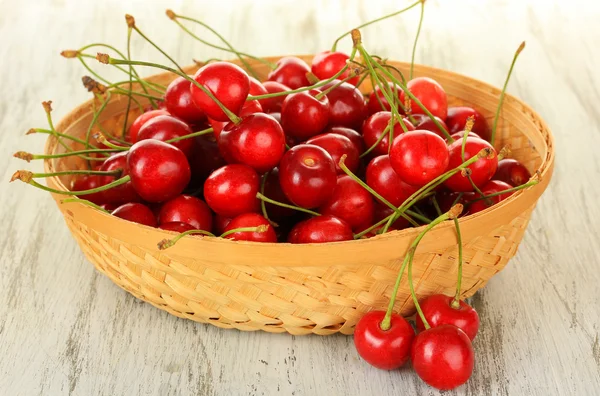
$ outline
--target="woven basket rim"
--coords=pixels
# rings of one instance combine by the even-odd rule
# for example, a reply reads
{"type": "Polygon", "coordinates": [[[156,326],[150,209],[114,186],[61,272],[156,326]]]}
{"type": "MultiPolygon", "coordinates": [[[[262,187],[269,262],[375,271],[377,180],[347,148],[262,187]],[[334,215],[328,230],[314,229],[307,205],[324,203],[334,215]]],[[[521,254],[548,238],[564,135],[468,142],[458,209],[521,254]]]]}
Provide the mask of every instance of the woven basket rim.
{"type": "MultiPolygon", "coordinates": [[[[539,169],[541,180],[538,184],[517,192],[505,200],[481,212],[459,218],[460,225],[467,227],[485,217],[490,220],[503,218],[509,213],[514,216],[518,213],[534,204],[546,188],[552,175],[555,155],[553,135],[545,122],[534,109],[520,99],[507,93],[505,97],[505,104],[509,102],[515,102],[530,112],[548,133],[542,138],[546,147],[535,150],[540,154],[541,162],[539,169]],[[522,208],[515,210],[506,209],[518,206],[522,208]],[[531,201],[531,205],[522,204],[526,201],[531,201]],[[547,153],[543,155],[544,148],[547,153]]],[[[191,250],[199,250],[203,245],[216,243],[233,245],[268,246],[275,248],[313,249],[316,247],[341,246],[375,243],[379,240],[394,238],[401,239],[418,234],[424,226],[416,228],[410,228],[389,232],[372,238],[330,243],[294,245],[286,242],[282,243],[262,243],[243,241],[237,241],[215,237],[201,237],[183,238],[174,246],[167,251],[169,256],[184,255],[191,250]],[[187,245],[185,250],[180,248],[187,245]]],[[[72,205],[73,210],[82,215],[95,218],[97,223],[102,222],[108,222],[113,225],[110,229],[124,222],[137,228],[142,232],[157,235],[153,238],[157,242],[162,239],[171,237],[177,233],[126,221],[102,212],[80,203],[74,202],[65,205],[72,205]]],[[[464,82],[486,87],[500,94],[500,89],[483,81],[444,69],[419,64],[415,64],[416,75],[431,72],[441,73],[454,77],[464,82]]],[[[57,131],[64,131],[68,125],[72,123],[75,115],[90,108],[93,99],[81,104],[62,117],[56,127],[57,131]]],[[[442,224],[429,233],[430,239],[438,239],[438,243],[429,245],[439,246],[439,236],[449,235],[449,228],[453,230],[454,226],[450,224],[442,224]]],[[[60,191],[69,191],[58,177],[51,177],[47,179],[48,185],[60,191]]],[[[50,134],[46,141],[44,152],[48,154],[54,152],[58,145],[57,140],[50,134]]],[[[44,160],[44,167],[46,172],[50,172],[53,167],[51,160],[44,160]]],[[[60,201],[68,196],[50,193],[60,206],[60,201]]],[[[170,74],[169,72],[155,74],[144,78],[148,80],[170,74]]],[[[188,74],[198,69],[197,65],[183,67],[188,74]]],[[[296,55],[301,58],[310,61],[314,55],[296,55]]],[[[283,56],[264,58],[270,61],[275,62],[283,56]]],[[[424,251],[427,247],[425,238],[421,245],[424,251]]],[[[125,99],[119,97],[113,100],[117,102],[125,99]]],[[[410,65],[406,62],[395,62],[404,65],[410,65]]]]}

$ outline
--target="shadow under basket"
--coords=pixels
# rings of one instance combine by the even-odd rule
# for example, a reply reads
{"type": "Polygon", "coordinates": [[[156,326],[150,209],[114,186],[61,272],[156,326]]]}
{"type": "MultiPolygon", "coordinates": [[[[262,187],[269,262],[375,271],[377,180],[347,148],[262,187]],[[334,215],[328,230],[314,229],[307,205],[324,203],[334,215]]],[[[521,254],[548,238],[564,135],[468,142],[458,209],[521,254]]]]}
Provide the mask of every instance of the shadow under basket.
{"type": "MultiPolygon", "coordinates": [[[[336,333],[352,334],[357,321],[369,310],[386,308],[404,256],[420,229],[411,228],[387,233],[374,238],[336,243],[302,245],[241,242],[209,237],[185,237],[168,250],[158,251],[157,242],[176,234],[119,219],[79,203],[60,203],[67,196],[52,194],[72,234],[89,260],[116,284],[136,297],[176,316],[225,328],[325,335],[336,333]]],[[[464,256],[462,298],[471,296],[504,267],[516,252],[536,203],[551,179],[554,161],[553,139],[546,124],[529,106],[512,96],[506,95],[495,144],[496,149],[509,144],[512,151],[511,157],[520,160],[533,174],[537,169],[541,175],[541,183],[516,193],[506,200],[482,212],[460,219],[464,256]]],[[[413,274],[417,297],[422,298],[437,293],[454,295],[457,276],[457,240],[453,222],[444,222],[428,233],[419,245],[414,261],[413,274]]],[[[501,90],[482,82],[451,72],[415,64],[415,75],[433,77],[446,89],[450,106],[466,104],[480,110],[491,126],[501,90]]],[[[57,126],[58,132],[84,137],[93,115],[91,100],[71,111],[57,126]]],[[[115,95],[98,121],[107,129],[120,132],[127,103],[126,97],[115,95]]],[[[405,275],[395,301],[395,311],[407,317],[415,312],[405,275]]],[[[76,157],[45,161],[46,172],[84,167],[76,157]]],[[[71,184],[68,177],[46,179],[50,187],[63,191],[71,184]]],[[[64,151],[54,137],[49,137],[45,150],[47,154],[64,151]]],[[[176,76],[166,73],[147,79],[165,85],[176,76]]],[[[266,66],[253,62],[255,68],[264,79],[268,71],[266,66]]],[[[409,63],[389,62],[407,74],[409,63]]],[[[139,114],[139,109],[130,112],[129,123],[139,114]]],[[[187,72],[194,73],[197,67],[188,67],[187,72]]],[[[360,89],[367,92],[370,87],[366,84],[360,89]]],[[[309,63],[313,56],[303,56],[309,63]]]]}

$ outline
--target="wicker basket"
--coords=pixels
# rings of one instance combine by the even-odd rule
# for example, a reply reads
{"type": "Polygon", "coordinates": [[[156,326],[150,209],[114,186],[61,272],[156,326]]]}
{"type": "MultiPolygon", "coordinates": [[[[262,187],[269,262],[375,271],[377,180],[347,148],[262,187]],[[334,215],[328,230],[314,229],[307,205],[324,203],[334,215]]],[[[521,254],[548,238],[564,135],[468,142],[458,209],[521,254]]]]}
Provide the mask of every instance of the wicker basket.
{"type": "MultiPolygon", "coordinates": [[[[157,241],[172,237],[172,233],[128,222],[77,203],[60,203],[64,196],[53,194],[69,228],[86,256],[100,272],[134,296],[176,316],[225,328],[325,335],[336,333],[351,334],[357,322],[367,311],[386,308],[403,256],[419,230],[413,229],[392,232],[369,239],[335,243],[307,245],[249,243],[213,238],[185,237],[169,250],[158,251],[157,241]]],[[[541,171],[541,183],[519,192],[492,208],[460,220],[464,246],[463,297],[470,297],[506,265],[517,249],[536,203],[550,181],[554,160],[553,139],[546,124],[528,105],[507,94],[503,109],[496,146],[511,145],[513,157],[521,161],[532,171],[541,171]]],[[[453,294],[457,275],[457,249],[455,232],[451,221],[434,228],[422,241],[416,255],[413,269],[417,294],[420,298],[436,293],[453,294]]],[[[449,105],[470,104],[479,110],[491,121],[501,91],[485,83],[447,71],[424,66],[415,66],[415,74],[433,77],[442,84],[449,96],[449,105]]],[[[75,109],[56,126],[61,133],[83,136],[91,119],[91,100],[75,109]]],[[[126,100],[121,97],[111,101],[100,121],[105,128],[115,128],[122,121],[126,100]]],[[[396,300],[396,310],[407,317],[414,311],[405,276],[396,300]]],[[[46,172],[81,167],[75,158],[45,161],[46,172]]],[[[69,184],[68,178],[48,178],[49,186],[64,191],[69,184]]],[[[62,148],[52,136],[46,143],[45,153],[61,152],[62,148]]],[[[166,84],[173,79],[173,75],[161,74],[149,79],[166,84]]],[[[409,64],[390,62],[406,72],[409,64]]],[[[255,64],[257,70],[266,75],[263,65],[255,64]]],[[[193,74],[195,66],[187,70],[193,74]]]]}

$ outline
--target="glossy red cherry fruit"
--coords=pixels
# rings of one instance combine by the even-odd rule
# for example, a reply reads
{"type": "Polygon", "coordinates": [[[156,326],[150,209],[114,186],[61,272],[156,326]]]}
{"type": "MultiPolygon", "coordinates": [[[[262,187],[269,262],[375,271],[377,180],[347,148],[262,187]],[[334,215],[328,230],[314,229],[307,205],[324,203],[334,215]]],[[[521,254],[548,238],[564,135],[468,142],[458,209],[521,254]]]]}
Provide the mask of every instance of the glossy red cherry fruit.
{"type": "Polygon", "coordinates": [[[341,135],[349,138],[359,153],[360,156],[365,150],[365,146],[363,138],[361,134],[356,131],[356,130],[344,127],[335,126],[328,129],[325,133],[332,133],[341,135]]]}
{"type": "Polygon", "coordinates": [[[329,100],[330,110],[329,125],[334,126],[339,126],[357,129],[361,127],[367,115],[367,108],[364,97],[360,90],[353,85],[347,82],[342,82],[340,85],[340,80],[334,80],[319,89],[324,91],[335,85],[338,85],[326,94],[329,100]]]}
{"type": "MultiPolygon", "coordinates": [[[[241,110],[239,114],[241,118],[254,114],[264,112],[259,102],[254,100],[252,101],[246,101],[241,110]]],[[[214,136],[218,139],[222,131],[231,121],[217,121],[212,119],[208,119],[210,125],[213,129],[214,136]]]]}
{"type": "Polygon", "coordinates": [[[446,123],[451,134],[453,134],[464,130],[469,117],[474,117],[474,122],[471,131],[475,133],[485,140],[489,141],[491,132],[485,117],[478,111],[470,107],[464,106],[459,106],[457,107],[449,107],[447,114],[446,123]]]}
{"type": "Polygon", "coordinates": [[[346,154],[345,164],[351,172],[355,173],[357,171],[360,162],[359,153],[356,147],[351,140],[344,136],[339,134],[329,133],[318,135],[307,140],[305,144],[312,144],[323,148],[330,154],[335,164],[336,170],[338,174],[344,174],[344,171],[340,168],[339,163],[342,156],[346,154]]]}
{"type": "Polygon", "coordinates": [[[111,214],[115,216],[129,221],[134,222],[152,227],[156,227],[157,225],[156,217],[149,207],[143,204],[139,203],[127,203],[120,206],[113,210],[111,214]]]}
{"type": "Polygon", "coordinates": [[[503,159],[498,162],[497,170],[493,178],[504,182],[509,184],[514,187],[517,187],[526,183],[531,179],[531,175],[527,168],[521,163],[514,159],[503,159]]]}
{"type": "Polygon", "coordinates": [[[213,227],[216,235],[221,235],[225,230],[228,224],[231,222],[232,218],[223,216],[216,214],[214,218],[214,222],[213,227]]]}
{"type": "Polygon", "coordinates": [[[411,347],[415,334],[411,325],[401,316],[397,314],[392,314],[391,319],[391,327],[387,330],[382,330],[381,324],[386,314],[386,311],[371,311],[362,317],[357,324],[354,333],[354,344],[360,356],[371,365],[377,368],[385,370],[392,370],[402,367],[408,360],[410,356],[411,347]]]}
{"type": "Polygon", "coordinates": [[[415,186],[421,187],[428,183],[445,172],[448,166],[449,160],[449,152],[445,141],[439,136],[431,131],[421,130],[417,130],[401,134],[394,139],[391,150],[389,155],[392,167],[403,181],[415,186]]]}
{"type": "Polygon", "coordinates": [[[208,231],[212,231],[212,214],[207,204],[199,198],[187,195],[179,195],[163,204],[158,215],[158,220],[159,224],[175,222],[182,222],[191,225],[193,228],[208,231]]]}
{"type": "Polygon", "coordinates": [[[169,231],[180,233],[196,229],[189,224],[181,222],[170,222],[168,223],[164,223],[160,224],[158,228],[169,231]]]}
{"type": "MultiPolygon", "coordinates": [[[[71,187],[71,191],[83,191],[93,189],[100,187],[106,184],[106,183],[102,176],[96,175],[83,175],[73,179],[71,187]]],[[[107,203],[107,198],[105,192],[109,190],[99,192],[90,194],[80,195],[77,196],[82,199],[88,200],[98,205],[102,204],[107,203]]]]}
{"type": "Polygon", "coordinates": [[[319,208],[319,212],[324,215],[332,215],[344,221],[355,231],[359,231],[365,229],[373,223],[375,204],[371,195],[367,190],[349,176],[345,175],[339,175],[332,197],[323,205],[319,208]]]}
{"type": "MultiPolygon", "coordinates": [[[[471,179],[476,186],[480,188],[492,178],[496,171],[498,162],[497,154],[493,147],[485,140],[471,137],[467,137],[465,145],[464,156],[464,161],[462,155],[462,140],[457,140],[448,146],[448,150],[450,155],[448,169],[449,170],[453,169],[472,157],[477,155],[483,148],[488,148],[492,151],[491,155],[479,159],[474,163],[468,166],[471,171],[471,179]]],[[[443,183],[444,185],[452,191],[461,192],[466,192],[474,190],[470,181],[462,172],[458,172],[443,183]]]]}
{"type": "MultiPolygon", "coordinates": [[[[280,112],[282,105],[283,101],[287,95],[281,95],[259,100],[265,112],[269,113],[276,112],[280,112]]],[[[275,93],[286,92],[292,90],[287,86],[283,84],[274,81],[266,81],[261,83],[268,93],[275,93]]]]}
{"type": "Polygon", "coordinates": [[[268,74],[267,80],[277,82],[286,86],[292,89],[297,89],[302,87],[311,85],[306,75],[310,70],[309,66],[302,60],[296,57],[289,56],[291,57],[283,57],[276,62],[276,68],[268,74]]]}
{"type": "MultiPolygon", "coordinates": [[[[510,192],[503,194],[498,195],[482,200],[478,200],[474,202],[470,205],[468,210],[470,214],[476,213],[484,210],[502,201],[511,196],[515,192],[510,192]]],[[[513,188],[510,184],[497,180],[491,180],[483,186],[480,190],[485,196],[492,194],[501,192],[513,188]]],[[[480,198],[480,194],[474,193],[471,199],[480,198]]]]}
{"type": "MultiPolygon", "coordinates": [[[[133,187],[132,182],[130,181],[126,183],[109,189],[102,192],[106,200],[111,203],[120,205],[125,203],[142,201],[141,199],[133,187]]],[[[101,176],[101,184],[105,185],[129,174],[127,163],[127,152],[119,152],[106,159],[106,160],[99,169],[101,171],[112,171],[121,170],[121,174],[118,176],[101,176]]]]}
{"type": "Polygon", "coordinates": [[[242,231],[231,233],[224,238],[240,241],[267,242],[276,243],[277,241],[277,237],[272,225],[271,225],[267,219],[260,215],[255,213],[245,213],[233,218],[225,228],[225,232],[238,228],[249,227],[257,227],[262,226],[266,227],[266,231],[262,232],[254,232],[242,231]]]}
{"type": "MultiPolygon", "coordinates": [[[[291,204],[281,187],[279,177],[279,168],[275,168],[271,171],[270,171],[265,182],[264,195],[269,198],[280,203],[291,204]]],[[[268,203],[265,203],[267,212],[270,218],[278,220],[292,216],[297,213],[295,210],[268,203]]]]}
{"type": "Polygon", "coordinates": [[[257,212],[259,208],[259,202],[256,196],[259,191],[259,186],[260,182],[259,177],[255,170],[246,165],[240,164],[230,164],[218,169],[209,176],[204,185],[204,197],[206,202],[213,211],[222,216],[232,218],[245,213],[253,212],[257,212]]]}
{"type": "MultiPolygon", "coordinates": [[[[414,125],[417,130],[427,130],[435,133],[445,140],[447,135],[438,127],[430,117],[424,114],[416,114],[412,116],[416,122],[414,125]]],[[[434,117],[437,121],[447,133],[449,133],[449,129],[444,121],[438,117],[434,117]]]]}
{"type": "MultiPolygon", "coordinates": [[[[461,131],[451,135],[452,139],[457,140],[459,140],[463,138],[465,133],[465,131],[461,131]]],[[[475,133],[473,132],[468,132],[467,136],[481,139],[481,137],[475,133]]]]}
{"type": "MultiPolygon", "coordinates": [[[[383,94],[379,85],[376,85],[374,90],[369,96],[367,109],[369,114],[373,114],[382,111],[391,111],[391,106],[383,94]]],[[[404,104],[404,102],[400,102],[402,89],[398,86],[391,82],[388,82],[388,87],[389,85],[391,91],[392,99],[395,94],[398,98],[398,102],[404,104]]],[[[403,112],[402,107],[398,104],[397,108],[399,112],[403,112]]]]}
{"type": "Polygon", "coordinates": [[[244,117],[239,124],[229,123],[222,131],[219,138],[219,147],[223,149],[233,161],[232,162],[245,164],[253,168],[259,173],[263,173],[272,169],[279,163],[285,151],[285,136],[281,125],[272,117],[263,113],[258,113],[244,117]]]}
{"type": "MultiPolygon", "coordinates": [[[[389,133],[386,129],[392,116],[392,112],[383,111],[371,115],[364,123],[362,127],[363,138],[367,149],[373,146],[384,132],[386,132],[386,134],[377,145],[372,152],[375,155],[388,155],[390,142],[389,133]]],[[[398,122],[395,122],[393,128],[393,136],[395,137],[403,133],[404,131],[398,122]]],[[[411,131],[415,129],[413,125],[406,119],[401,120],[406,126],[408,131],[411,131]]]]}
{"type": "Polygon", "coordinates": [[[389,202],[398,208],[405,200],[418,190],[417,187],[410,185],[403,181],[397,173],[393,169],[388,155],[384,155],[374,158],[368,165],[366,171],[366,183],[374,190],[389,202]]]}
{"type": "Polygon", "coordinates": [[[346,223],[338,218],[330,215],[321,215],[299,222],[293,227],[288,236],[288,241],[293,244],[316,243],[321,243],[345,241],[354,239],[351,227],[346,223]]]}
{"type": "MultiPolygon", "coordinates": [[[[194,76],[196,82],[211,92],[215,97],[219,101],[229,110],[238,116],[247,98],[250,88],[250,82],[249,77],[245,71],[238,66],[231,63],[218,61],[206,65],[200,68],[194,76]]],[[[228,117],[213,99],[212,99],[199,88],[195,84],[191,84],[191,92],[193,101],[208,117],[218,121],[229,121],[228,117]]]]}
{"type": "MultiPolygon", "coordinates": [[[[153,118],[145,123],[140,130],[137,137],[137,141],[141,141],[147,139],[154,139],[166,142],[169,140],[191,134],[193,132],[189,126],[184,122],[174,117],[167,115],[161,115],[153,118]]],[[[192,139],[182,139],[169,144],[171,144],[179,149],[189,158],[191,155],[193,143],[192,139]]]]}
{"type": "MultiPolygon", "coordinates": [[[[427,321],[431,327],[436,327],[442,325],[453,325],[464,331],[471,341],[475,338],[479,328],[479,317],[476,311],[464,301],[460,301],[457,308],[452,306],[454,298],[440,294],[436,294],[428,297],[419,303],[427,321]]],[[[420,333],[426,329],[421,319],[420,315],[416,315],[416,327],[420,333]]]]}
{"type": "Polygon", "coordinates": [[[282,126],[286,134],[299,139],[307,139],[322,132],[328,124],[330,115],[330,107],[328,97],[324,95],[318,99],[316,96],[322,92],[313,88],[313,90],[294,93],[287,96],[282,105],[281,116],[282,126]]]}
{"type": "MultiPolygon", "coordinates": [[[[418,77],[411,80],[407,83],[407,88],[422,104],[433,115],[445,121],[448,110],[447,97],[446,93],[440,84],[436,81],[427,77],[418,77]]],[[[412,100],[410,100],[410,109],[412,114],[424,114],[423,109],[412,100]]],[[[401,103],[406,103],[406,96],[403,90],[401,94],[401,103]]]]}
{"type": "Polygon", "coordinates": [[[127,158],[127,165],[133,187],[142,199],[149,202],[162,202],[170,199],[180,194],[190,181],[191,175],[190,167],[185,155],[182,151],[171,145],[154,139],[148,139],[136,143],[130,148],[127,158]]]}
{"type": "Polygon", "coordinates": [[[161,109],[147,111],[141,114],[135,119],[129,128],[126,139],[129,143],[134,143],[138,141],[137,137],[140,130],[143,125],[150,120],[155,117],[165,115],[169,115],[168,111],[161,109]]]}
{"type": "Polygon", "coordinates": [[[457,327],[452,325],[441,325],[421,332],[414,339],[411,350],[411,359],[414,370],[423,381],[432,387],[442,390],[448,390],[453,389],[465,383],[471,376],[474,365],[474,353],[471,341],[465,333],[457,327]]]}
{"type": "Polygon", "coordinates": [[[318,207],[325,203],[333,194],[333,191],[337,181],[335,166],[332,158],[323,148],[313,145],[301,144],[292,148],[283,156],[279,168],[279,177],[281,188],[290,201],[301,207],[310,209],[318,207]]]}
{"type": "Polygon", "coordinates": [[[166,108],[170,114],[184,121],[189,124],[199,124],[206,121],[206,114],[199,108],[195,104],[192,99],[191,88],[192,83],[183,77],[178,77],[169,84],[165,93],[165,99],[164,101],[166,108]]]}
{"type": "MultiPolygon", "coordinates": [[[[342,52],[337,51],[333,52],[329,51],[324,51],[315,55],[312,60],[311,69],[312,73],[322,80],[330,79],[346,66],[349,56],[342,52]]],[[[342,80],[350,76],[350,70],[348,69],[337,78],[342,80]]],[[[354,85],[359,81],[359,75],[347,81],[348,83],[354,85]]]]}

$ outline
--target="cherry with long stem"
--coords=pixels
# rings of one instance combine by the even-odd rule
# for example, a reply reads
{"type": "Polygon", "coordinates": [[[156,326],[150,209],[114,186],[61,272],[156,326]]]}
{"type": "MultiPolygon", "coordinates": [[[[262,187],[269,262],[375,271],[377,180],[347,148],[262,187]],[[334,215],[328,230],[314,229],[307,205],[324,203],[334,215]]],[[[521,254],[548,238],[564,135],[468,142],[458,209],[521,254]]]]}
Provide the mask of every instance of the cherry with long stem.
{"type": "Polygon", "coordinates": [[[309,214],[313,216],[320,216],[320,213],[307,209],[301,207],[288,204],[282,202],[276,201],[267,197],[260,192],[259,191],[256,195],[257,198],[262,201],[285,208],[294,210],[302,212],[309,214]]]}
{"type": "Polygon", "coordinates": [[[503,103],[505,95],[506,90],[514,67],[517,59],[519,55],[525,47],[525,42],[522,42],[516,51],[513,58],[502,90],[499,101],[494,120],[490,139],[490,143],[494,146],[496,132],[500,113],[503,103]]]}
{"type": "Polygon", "coordinates": [[[11,178],[11,182],[18,180],[43,190],[49,192],[61,195],[72,195],[76,196],[81,195],[87,195],[101,192],[126,183],[130,181],[131,177],[128,175],[102,186],[93,189],[78,191],[71,191],[57,190],[43,185],[37,182],[33,178],[33,173],[26,170],[20,170],[15,172],[11,178]]]}
{"type": "Polygon", "coordinates": [[[539,180],[532,180],[520,186],[515,187],[497,192],[485,195],[482,197],[471,200],[471,203],[479,201],[498,196],[518,191],[536,185],[541,181],[539,180]]]}
{"type": "MultiPolygon", "coordinates": [[[[217,237],[212,233],[204,230],[190,230],[183,232],[171,239],[165,239],[161,241],[157,244],[159,250],[164,250],[171,247],[176,243],[182,238],[186,236],[191,235],[198,234],[213,237],[217,237]]],[[[229,230],[221,234],[218,238],[224,238],[229,235],[234,233],[241,232],[266,232],[269,227],[265,225],[261,225],[256,227],[242,227],[235,229],[229,230]]]]}

